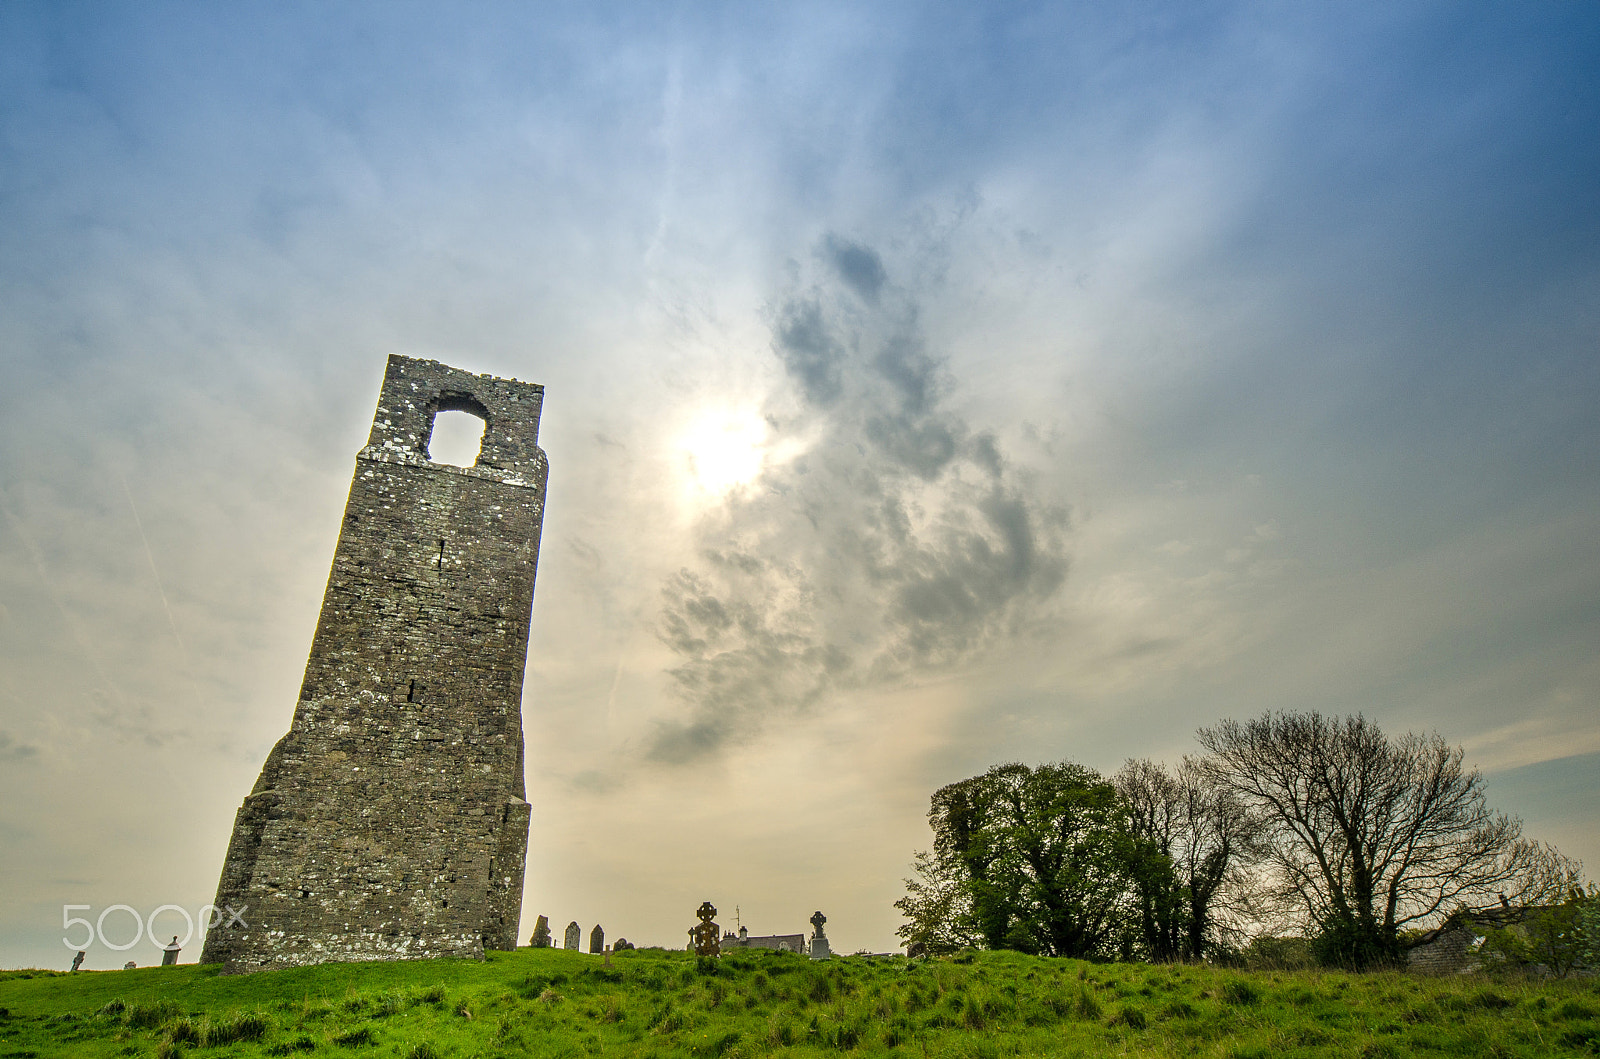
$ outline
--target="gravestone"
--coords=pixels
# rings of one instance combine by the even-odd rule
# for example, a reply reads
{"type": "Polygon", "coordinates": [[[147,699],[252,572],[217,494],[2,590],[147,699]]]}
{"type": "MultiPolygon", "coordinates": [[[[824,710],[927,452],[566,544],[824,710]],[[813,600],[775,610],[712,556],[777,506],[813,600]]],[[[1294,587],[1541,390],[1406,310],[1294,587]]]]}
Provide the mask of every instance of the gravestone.
{"type": "Polygon", "coordinates": [[[176,935],[174,935],[171,942],[163,948],[163,953],[162,966],[173,966],[177,964],[177,959],[181,949],[177,941],[176,935]]]}
{"type": "Polygon", "coordinates": [[[537,439],[543,387],[464,371],[429,360],[390,356],[367,444],[358,454],[321,610],[289,731],[275,746],[238,812],[213,905],[240,913],[207,934],[201,961],[234,973],[331,961],[466,957],[515,949],[531,809],[525,799],[521,699],[548,470],[537,439]],[[470,468],[434,462],[428,453],[436,415],[464,411],[485,421],[479,454],[470,468]]]}
{"type": "Polygon", "coordinates": [[[589,952],[592,954],[598,954],[604,952],[604,933],[602,927],[597,924],[590,933],[589,942],[589,952]]]}
{"type": "Polygon", "coordinates": [[[829,942],[824,933],[824,925],[827,919],[820,910],[815,912],[809,921],[814,928],[814,933],[810,941],[809,958],[815,960],[827,960],[831,953],[829,942]]]}
{"type": "Polygon", "coordinates": [[[581,950],[582,934],[581,928],[576,921],[571,921],[565,930],[563,947],[568,950],[581,950]]]}
{"type": "Polygon", "coordinates": [[[537,917],[535,929],[530,939],[530,945],[534,948],[544,948],[551,947],[552,940],[547,916],[541,915],[537,917]]]}
{"type": "Polygon", "coordinates": [[[696,913],[700,921],[696,926],[690,929],[691,949],[699,956],[720,956],[720,929],[713,919],[718,910],[707,900],[699,908],[696,913]]]}

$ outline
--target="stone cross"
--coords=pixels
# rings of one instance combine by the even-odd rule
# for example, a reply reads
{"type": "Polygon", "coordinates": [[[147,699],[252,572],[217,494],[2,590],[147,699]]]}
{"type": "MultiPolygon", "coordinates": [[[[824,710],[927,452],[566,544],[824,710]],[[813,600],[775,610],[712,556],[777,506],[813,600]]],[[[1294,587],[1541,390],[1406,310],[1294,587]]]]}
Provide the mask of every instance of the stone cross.
{"type": "Polygon", "coordinates": [[[571,921],[565,930],[563,948],[570,950],[581,950],[582,933],[581,928],[575,921],[571,921]]]}
{"type": "Polygon", "coordinates": [[[696,913],[700,921],[690,932],[693,951],[699,956],[720,956],[720,929],[713,919],[718,910],[707,900],[700,907],[696,913]]]}
{"type": "Polygon", "coordinates": [[[596,924],[589,936],[589,952],[592,954],[598,954],[605,951],[604,942],[604,931],[600,925],[596,924]]]}

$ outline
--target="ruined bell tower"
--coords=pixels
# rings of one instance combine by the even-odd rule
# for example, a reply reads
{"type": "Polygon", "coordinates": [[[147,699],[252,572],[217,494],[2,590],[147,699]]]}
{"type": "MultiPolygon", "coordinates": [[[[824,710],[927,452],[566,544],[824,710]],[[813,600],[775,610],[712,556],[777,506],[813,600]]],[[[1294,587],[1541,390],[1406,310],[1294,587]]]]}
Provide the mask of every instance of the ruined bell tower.
{"type": "Polygon", "coordinates": [[[530,814],[525,798],[520,705],[548,464],[537,442],[543,387],[466,372],[432,361],[390,356],[368,444],[360,452],[291,729],[270,752],[259,779],[238,812],[214,903],[225,912],[206,939],[202,960],[234,973],[328,961],[468,956],[515,948],[530,814]],[[431,462],[428,453],[434,418],[441,411],[467,411],[486,422],[477,461],[469,468],[431,462]]]}

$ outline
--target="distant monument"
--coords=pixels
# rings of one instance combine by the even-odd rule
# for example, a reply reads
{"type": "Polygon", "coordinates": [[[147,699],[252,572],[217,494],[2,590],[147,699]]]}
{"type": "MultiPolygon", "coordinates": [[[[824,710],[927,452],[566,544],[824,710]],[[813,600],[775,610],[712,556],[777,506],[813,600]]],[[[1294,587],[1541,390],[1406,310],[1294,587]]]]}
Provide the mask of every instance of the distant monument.
{"type": "Polygon", "coordinates": [[[331,961],[483,956],[485,950],[515,949],[530,813],[524,790],[521,697],[548,464],[537,443],[543,387],[467,372],[432,361],[391,356],[367,445],[359,453],[321,610],[290,731],[276,745],[236,818],[214,904],[233,918],[208,933],[201,959],[234,973],[331,961]],[[445,411],[468,412],[485,422],[479,454],[470,468],[432,462],[428,453],[436,414],[445,411]]]}
{"type": "Polygon", "coordinates": [[[548,919],[544,914],[537,917],[535,929],[530,939],[530,946],[534,948],[547,948],[552,946],[552,939],[548,919]]]}
{"type": "Polygon", "coordinates": [[[717,914],[717,909],[707,900],[696,910],[699,921],[696,926],[689,930],[691,941],[690,949],[700,956],[720,956],[719,926],[712,920],[717,914]]]}
{"type": "Polygon", "coordinates": [[[824,925],[827,919],[820,910],[815,912],[809,921],[814,928],[814,932],[810,942],[809,958],[815,960],[827,960],[832,952],[824,932],[824,925]]]}
{"type": "Polygon", "coordinates": [[[582,939],[582,933],[581,928],[576,921],[571,921],[565,930],[563,947],[568,950],[577,951],[581,949],[582,939]]]}
{"type": "Polygon", "coordinates": [[[181,949],[175,934],[170,943],[163,948],[163,953],[162,966],[176,966],[181,949]]]}

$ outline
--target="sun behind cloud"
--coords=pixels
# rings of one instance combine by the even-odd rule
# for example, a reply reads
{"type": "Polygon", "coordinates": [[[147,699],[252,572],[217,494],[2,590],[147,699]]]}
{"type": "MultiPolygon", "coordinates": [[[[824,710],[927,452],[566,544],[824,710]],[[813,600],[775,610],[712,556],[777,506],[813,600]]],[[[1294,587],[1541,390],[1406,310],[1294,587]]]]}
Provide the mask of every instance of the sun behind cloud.
{"type": "Polygon", "coordinates": [[[762,471],[769,430],[768,424],[758,412],[750,408],[709,407],[696,412],[678,439],[690,492],[719,499],[756,479],[762,471]]]}

